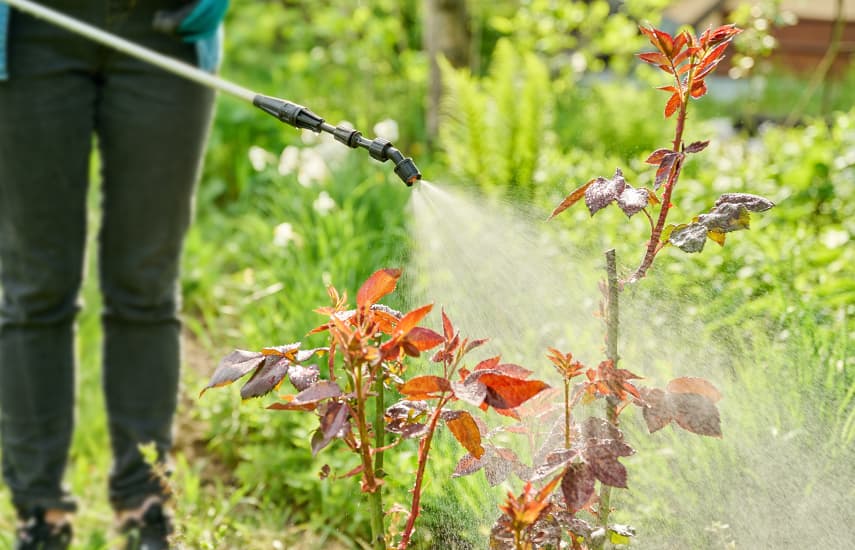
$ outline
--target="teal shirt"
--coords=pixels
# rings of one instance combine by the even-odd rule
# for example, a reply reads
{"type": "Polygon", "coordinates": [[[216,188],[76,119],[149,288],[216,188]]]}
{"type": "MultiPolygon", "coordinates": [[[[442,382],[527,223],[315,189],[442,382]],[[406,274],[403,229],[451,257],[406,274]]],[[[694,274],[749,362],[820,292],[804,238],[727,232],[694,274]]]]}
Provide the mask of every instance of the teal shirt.
{"type": "MultiPolygon", "coordinates": [[[[199,67],[206,71],[213,72],[218,68],[222,55],[223,29],[220,23],[216,32],[206,34],[192,38],[196,48],[199,67]]],[[[0,81],[9,79],[7,54],[8,50],[8,37],[10,6],[5,3],[0,3],[0,81]]]]}

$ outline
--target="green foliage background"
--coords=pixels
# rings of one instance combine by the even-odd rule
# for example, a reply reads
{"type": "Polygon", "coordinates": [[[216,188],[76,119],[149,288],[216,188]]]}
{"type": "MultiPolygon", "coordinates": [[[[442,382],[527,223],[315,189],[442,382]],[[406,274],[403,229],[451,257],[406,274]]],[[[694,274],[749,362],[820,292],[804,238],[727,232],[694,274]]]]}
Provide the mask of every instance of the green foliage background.
{"type": "MultiPolygon", "coordinates": [[[[755,84],[703,98],[686,140],[713,138],[710,148],[687,164],[675,220],[705,211],[722,191],[744,191],[768,196],[779,205],[720,249],[711,243],[701,257],[663,257],[641,291],[644,295],[676,297],[685,307],[685,324],[699,327],[699,339],[725,340],[737,349],[731,386],[744,390],[728,397],[733,410],[762,409],[765,415],[724,416],[735,445],[659,434],[629,464],[634,491],[618,503],[622,521],[644,525],[639,548],[726,548],[739,526],[739,497],[719,490],[716,500],[669,491],[674,470],[698,485],[726,470],[730,483],[767,496],[768,507],[798,494],[799,512],[855,496],[818,491],[830,472],[851,483],[852,475],[836,468],[855,459],[855,324],[855,121],[850,86],[837,85],[833,113],[818,113],[796,128],[765,126],[750,135],[733,132],[720,119],[767,113],[779,117],[792,77],[770,75],[758,95],[755,84]],[[765,437],[771,453],[788,433],[805,452],[804,485],[773,490],[761,482],[770,462],[750,462],[738,451],[742,442],[765,437]],[[693,525],[691,512],[711,506],[734,526],[693,525]],[[663,447],[692,458],[689,464],[657,452],[663,447]]],[[[248,349],[300,340],[319,320],[311,310],[326,303],[328,282],[352,293],[378,267],[405,265],[409,251],[406,207],[410,194],[386,167],[336,144],[318,143],[241,103],[221,98],[199,195],[197,221],[188,239],[183,283],[189,351],[181,442],[173,484],[184,543],[190,548],[354,548],[367,533],[367,514],[354,480],[319,481],[317,473],[324,463],[341,473],[357,465],[348,454],[327,450],[313,460],[308,445],[314,425],[309,416],[269,413],[256,401],[241,404],[235,391],[222,390],[195,397],[221,355],[236,347],[248,349]]],[[[345,1],[268,0],[237,3],[229,16],[224,76],[253,89],[306,105],[333,123],[346,119],[369,135],[381,120],[394,119],[399,135],[395,142],[432,179],[473,187],[486,196],[510,197],[546,214],[575,186],[620,166],[633,186],[649,181],[653,172],[641,162],[651,150],[667,145],[673,124],[662,120],[663,93],[652,89],[653,74],[633,60],[632,53],[645,48],[634,21],[656,21],[664,0],[631,0],[609,16],[608,2],[472,1],[473,69],[442,68],[447,88],[441,137],[435,149],[428,146],[424,122],[428,68],[421,46],[421,2],[414,0],[345,1]]],[[[456,460],[450,441],[441,438],[426,493],[421,546],[479,548],[504,491],[489,489],[481,476],[444,482],[456,460]]],[[[98,400],[82,403],[70,482],[82,498],[99,503],[81,513],[78,548],[110,548],[112,537],[101,481],[107,466],[104,423],[98,400]]],[[[635,258],[640,221],[627,222],[616,212],[599,213],[596,227],[581,208],[558,219],[564,237],[597,251],[617,244],[620,258],[635,258]]],[[[87,288],[90,308],[81,323],[82,391],[98,392],[97,296],[91,281],[87,288]]],[[[400,453],[388,469],[406,474],[414,468],[415,447],[400,453]]],[[[408,487],[391,479],[389,501],[406,501],[408,487]]],[[[12,513],[5,507],[0,526],[11,533],[12,513]]]]}

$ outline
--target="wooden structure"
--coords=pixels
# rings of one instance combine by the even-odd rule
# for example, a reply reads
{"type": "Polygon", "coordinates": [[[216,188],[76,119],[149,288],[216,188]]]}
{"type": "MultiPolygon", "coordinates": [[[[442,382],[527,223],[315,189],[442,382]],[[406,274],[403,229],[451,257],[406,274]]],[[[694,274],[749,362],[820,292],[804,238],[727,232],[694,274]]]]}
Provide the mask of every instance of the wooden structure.
{"type": "MultiPolygon", "coordinates": [[[[814,70],[828,50],[831,42],[837,9],[837,0],[782,0],[781,9],[796,16],[797,24],[773,29],[771,33],[778,41],[778,46],[770,58],[777,66],[800,73],[808,73],[814,70]]],[[[705,28],[709,25],[719,25],[726,21],[727,15],[747,0],[682,0],[673,3],[666,11],[666,18],[678,24],[691,24],[697,29],[705,28]]],[[[839,49],[831,70],[831,74],[839,74],[846,70],[855,55],[855,0],[842,1],[843,33],[839,49]]]]}

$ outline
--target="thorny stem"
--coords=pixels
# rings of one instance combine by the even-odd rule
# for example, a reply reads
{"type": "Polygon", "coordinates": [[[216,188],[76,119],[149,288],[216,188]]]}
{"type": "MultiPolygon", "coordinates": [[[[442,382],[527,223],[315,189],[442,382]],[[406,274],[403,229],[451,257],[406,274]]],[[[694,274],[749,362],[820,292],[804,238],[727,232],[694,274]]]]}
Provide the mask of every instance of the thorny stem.
{"type": "Polygon", "coordinates": [[[443,392],[430,419],[426,436],[420,442],[418,460],[418,464],[414,486],[412,491],[413,495],[409,516],[402,534],[398,549],[403,550],[407,548],[414,529],[416,520],[420,512],[420,499],[422,491],[422,484],[426,468],[429,451],[441,412],[448,399],[443,392]]]}
{"type": "MultiPolygon", "coordinates": [[[[616,368],[619,359],[618,348],[619,308],[619,291],[615,249],[610,249],[605,253],[606,259],[607,281],[607,305],[606,312],[607,334],[606,349],[607,357],[616,368]]],[[[610,511],[610,505],[611,487],[601,483],[598,511],[598,522],[600,526],[607,530],[610,511]]],[[[608,422],[617,427],[617,407],[613,398],[607,398],[606,413],[608,422]]],[[[600,550],[603,542],[594,547],[600,550]]]]}
{"type": "Polygon", "coordinates": [[[365,399],[367,393],[363,387],[362,365],[357,365],[354,370],[354,377],[356,396],[356,422],[360,437],[359,449],[363,468],[363,490],[368,492],[370,518],[372,537],[371,545],[374,550],[385,550],[385,533],[381,489],[377,481],[371,458],[371,450],[370,441],[365,414],[365,399]]]}
{"type": "Polygon", "coordinates": [[[570,380],[565,377],[564,380],[564,401],[565,409],[564,413],[565,427],[565,449],[570,449],[571,445],[570,429],[571,425],[571,415],[570,392],[570,380]]]}
{"type": "MultiPolygon", "coordinates": [[[[678,157],[665,184],[665,192],[662,200],[662,204],[656,224],[652,231],[643,260],[629,280],[635,282],[643,278],[652,264],[657,252],[661,249],[659,241],[663,231],[671,205],[671,197],[679,177],[683,161],[682,157],[678,157]]],[[[685,97],[679,109],[673,144],[673,150],[681,153],[683,136],[691,86],[691,80],[684,91],[685,97]]]]}

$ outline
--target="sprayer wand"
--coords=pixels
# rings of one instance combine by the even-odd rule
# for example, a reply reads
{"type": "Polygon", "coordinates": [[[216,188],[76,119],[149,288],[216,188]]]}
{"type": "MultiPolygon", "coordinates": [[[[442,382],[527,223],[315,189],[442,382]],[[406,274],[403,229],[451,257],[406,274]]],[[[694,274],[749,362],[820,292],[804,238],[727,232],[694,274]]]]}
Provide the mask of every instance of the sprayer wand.
{"type": "Polygon", "coordinates": [[[421,174],[411,158],[405,156],[386,139],[379,137],[369,140],[358,131],[343,125],[333,126],[307,108],[286,100],[262,95],[193,66],[164,55],[29,0],[0,0],[15,8],[74,33],[156,66],[178,76],[252,104],[281,121],[299,129],[307,129],[317,133],[324,132],[331,134],[338,141],[352,148],[361,147],[367,149],[371,157],[381,162],[392,160],[396,174],[408,187],[421,178],[421,174]]]}

